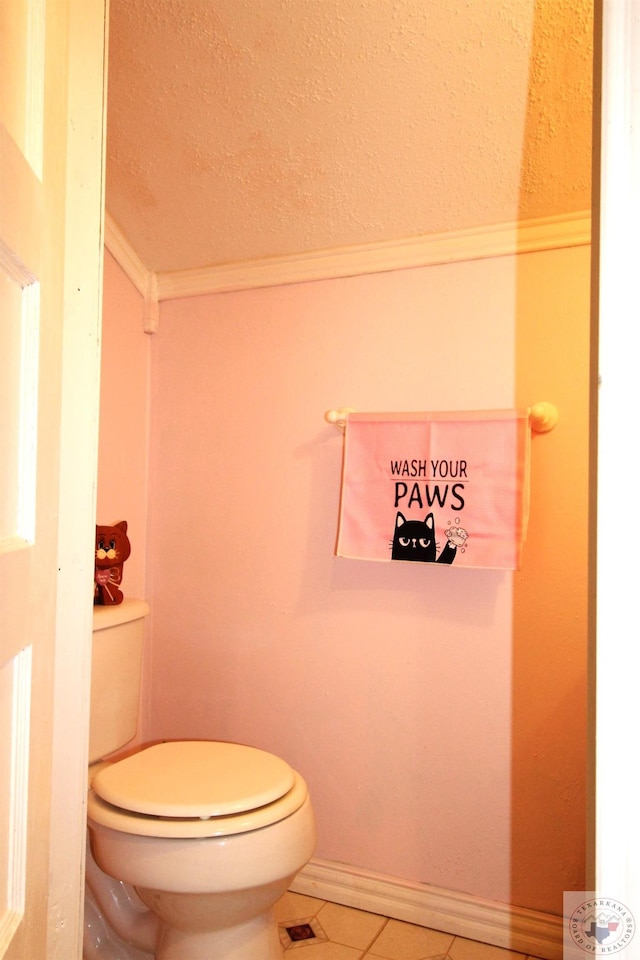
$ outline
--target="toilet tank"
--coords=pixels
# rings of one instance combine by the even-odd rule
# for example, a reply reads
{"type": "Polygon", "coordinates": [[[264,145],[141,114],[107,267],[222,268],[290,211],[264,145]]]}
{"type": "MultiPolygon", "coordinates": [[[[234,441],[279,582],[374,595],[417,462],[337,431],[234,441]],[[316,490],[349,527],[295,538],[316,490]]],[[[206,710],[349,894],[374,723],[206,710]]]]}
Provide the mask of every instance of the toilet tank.
{"type": "Polygon", "coordinates": [[[120,605],[94,606],[91,681],[89,763],[94,762],[123,747],[136,735],[138,721],[144,627],[145,619],[149,612],[149,605],[144,601],[126,597],[120,605]]]}

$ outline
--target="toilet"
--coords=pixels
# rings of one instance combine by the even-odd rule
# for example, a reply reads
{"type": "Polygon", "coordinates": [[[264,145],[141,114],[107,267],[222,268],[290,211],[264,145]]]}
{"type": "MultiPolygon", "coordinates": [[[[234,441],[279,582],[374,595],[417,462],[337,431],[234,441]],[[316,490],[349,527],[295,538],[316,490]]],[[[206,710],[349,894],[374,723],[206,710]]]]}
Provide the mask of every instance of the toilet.
{"type": "Polygon", "coordinates": [[[185,740],[156,743],[113,760],[103,760],[130,742],[136,734],[144,623],[150,607],[144,602],[125,598],[121,605],[94,608],[88,821],[90,845],[87,875],[94,945],[85,945],[84,956],[153,957],[157,960],[281,960],[282,952],[272,908],[316,849],[316,828],[305,780],[283,759],[255,747],[219,741],[185,740]],[[104,948],[104,913],[124,946],[120,951],[104,948]]]}

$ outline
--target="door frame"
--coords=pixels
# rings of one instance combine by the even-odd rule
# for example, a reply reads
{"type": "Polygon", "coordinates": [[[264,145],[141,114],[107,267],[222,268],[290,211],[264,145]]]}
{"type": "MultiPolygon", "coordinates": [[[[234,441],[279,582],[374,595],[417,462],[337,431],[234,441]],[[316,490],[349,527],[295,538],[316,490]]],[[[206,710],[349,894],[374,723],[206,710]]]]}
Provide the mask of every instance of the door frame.
{"type": "Polygon", "coordinates": [[[57,549],[56,631],[54,678],[53,754],[50,855],[47,960],[69,960],[82,954],[90,679],[99,415],[102,294],[108,0],[69,0],[68,101],[65,267],[58,544],[57,549]]]}
{"type": "Polygon", "coordinates": [[[636,410],[640,335],[638,329],[638,306],[640,302],[640,251],[637,241],[640,219],[640,0],[604,0],[596,5],[602,16],[602,70],[596,61],[596,102],[601,92],[601,123],[594,123],[595,158],[594,179],[599,186],[599,202],[594,203],[594,301],[597,312],[594,328],[594,358],[599,385],[594,402],[594,420],[597,424],[597,478],[595,637],[592,665],[594,718],[592,732],[595,790],[595,891],[624,903],[635,916],[636,925],[640,925],[640,792],[637,779],[637,710],[640,663],[636,598],[640,581],[640,559],[632,537],[628,541],[625,530],[633,535],[633,513],[627,503],[637,482],[636,410]]]}
{"type": "MultiPolygon", "coordinates": [[[[640,563],[631,549],[620,563],[619,523],[625,518],[610,511],[621,495],[619,465],[630,437],[625,435],[621,412],[635,418],[635,355],[630,338],[637,342],[637,306],[640,302],[640,269],[631,259],[638,249],[631,241],[640,218],[640,0],[602,0],[602,85],[601,162],[599,213],[594,211],[595,274],[599,318],[595,338],[601,384],[594,419],[598,435],[597,480],[597,594],[594,704],[595,770],[595,888],[630,905],[640,923],[640,824],[637,811],[640,806],[635,774],[637,681],[640,676],[640,647],[634,637],[636,627],[634,597],[640,577],[640,563]]],[[[93,562],[85,553],[94,528],[98,431],[104,175],[104,115],[89,106],[106,87],[107,0],[69,0],[71,11],[69,95],[74,119],[69,131],[67,310],[64,338],[64,363],[73,374],[63,377],[63,397],[54,751],[55,770],[51,808],[58,826],[51,843],[49,960],[80,956],[83,932],[82,912],[91,640],[91,606],[77,602],[93,578],[93,562]],[[82,223],[72,215],[82,208],[82,223]],[[86,243],[87,235],[96,238],[94,246],[86,243]]]]}

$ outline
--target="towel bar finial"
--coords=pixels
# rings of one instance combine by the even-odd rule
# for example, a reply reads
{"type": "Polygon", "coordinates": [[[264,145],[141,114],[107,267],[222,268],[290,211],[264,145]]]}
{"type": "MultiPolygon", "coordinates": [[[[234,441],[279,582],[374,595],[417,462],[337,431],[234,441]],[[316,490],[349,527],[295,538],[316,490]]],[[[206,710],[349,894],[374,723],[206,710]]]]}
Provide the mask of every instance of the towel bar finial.
{"type": "Polygon", "coordinates": [[[550,402],[543,401],[535,404],[531,407],[529,411],[531,423],[531,428],[538,433],[545,433],[550,431],[555,427],[559,417],[557,408],[550,402]]]}
{"type": "Polygon", "coordinates": [[[325,413],[325,421],[335,426],[343,432],[345,431],[346,424],[349,414],[355,412],[354,408],[348,407],[329,410],[325,413]]]}

